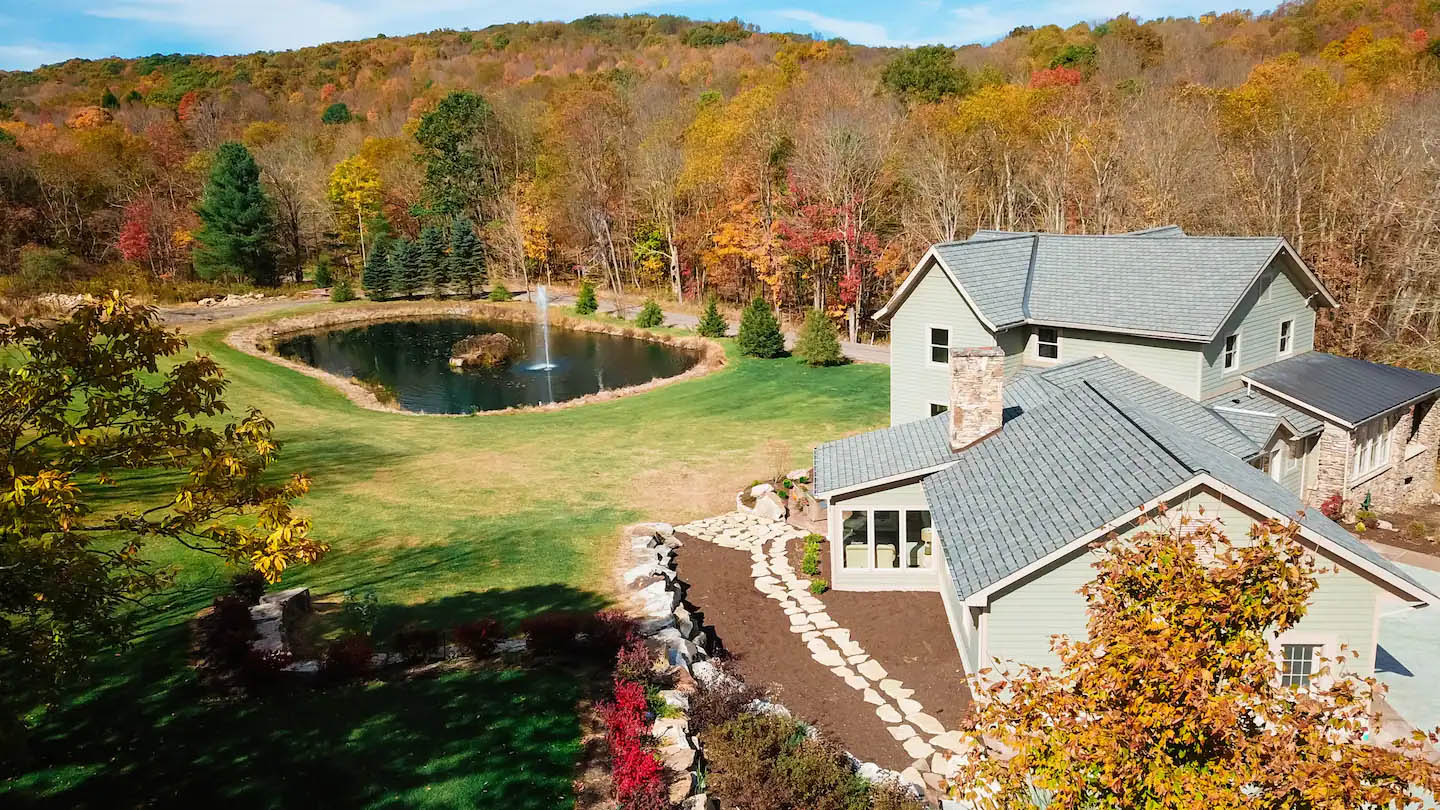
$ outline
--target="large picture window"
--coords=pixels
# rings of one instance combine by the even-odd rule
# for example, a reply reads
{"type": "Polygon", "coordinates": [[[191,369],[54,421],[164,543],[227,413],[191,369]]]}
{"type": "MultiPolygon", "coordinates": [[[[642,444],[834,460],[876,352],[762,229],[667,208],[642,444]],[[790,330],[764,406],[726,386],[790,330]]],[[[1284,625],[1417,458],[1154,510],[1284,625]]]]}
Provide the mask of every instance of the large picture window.
{"type": "Polygon", "coordinates": [[[930,358],[932,362],[948,364],[949,360],[950,339],[948,329],[936,327],[929,327],[930,358]]]}
{"type": "Polygon", "coordinates": [[[1362,425],[1354,431],[1352,473],[1356,477],[1365,475],[1381,468],[1389,463],[1390,439],[1395,423],[1393,415],[1372,420],[1362,425]]]}
{"type": "Polygon", "coordinates": [[[841,530],[842,566],[847,569],[930,569],[934,552],[931,531],[931,516],[927,510],[880,509],[845,511],[841,512],[841,530]]]}

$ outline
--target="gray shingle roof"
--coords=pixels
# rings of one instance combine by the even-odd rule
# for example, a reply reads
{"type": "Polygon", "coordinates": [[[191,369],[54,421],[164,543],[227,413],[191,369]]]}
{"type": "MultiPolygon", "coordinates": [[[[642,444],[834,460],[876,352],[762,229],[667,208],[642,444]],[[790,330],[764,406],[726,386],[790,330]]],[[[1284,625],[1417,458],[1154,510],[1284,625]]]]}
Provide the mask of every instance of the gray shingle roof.
{"type": "Polygon", "coordinates": [[[1308,413],[1297,409],[1280,400],[1251,391],[1236,390],[1207,399],[1203,404],[1215,411],[1224,419],[1244,431],[1236,422],[1234,411],[1255,412],[1272,416],[1288,425],[1296,436],[1308,436],[1323,430],[1323,422],[1308,413]]]}
{"type": "Polygon", "coordinates": [[[828,492],[935,466],[956,458],[949,445],[946,413],[931,418],[864,433],[822,444],[814,452],[814,491],[818,493],[828,492]]]}
{"type": "MultiPolygon", "coordinates": [[[[932,249],[965,290],[986,321],[1001,329],[1024,323],[1043,323],[1166,336],[1195,341],[1210,340],[1271,258],[1285,243],[1279,237],[1200,237],[1184,235],[1178,228],[1170,226],[1130,234],[1076,235],[979,231],[967,241],[936,244],[932,249]]],[[[881,315],[888,315],[909,291],[904,285],[881,315]]]]}
{"type": "Polygon", "coordinates": [[[1440,390],[1440,375],[1317,352],[1310,352],[1270,364],[1245,374],[1244,378],[1346,422],[1355,425],[1403,404],[1440,390]]]}
{"type": "Polygon", "coordinates": [[[1246,411],[1238,411],[1219,408],[1212,410],[1216,415],[1248,438],[1257,446],[1263,446],[1268,442],[1283,420],[1277,415],[1246,411]]]}
{"type": "Polygon", "coordinates": [[[953,466],[925,478],[924,488],[941,542],[943,559],[962,597],[974,594],[1204,472],[1281,514],[1292,518],[1353,554],[1424,590],[1410,578],[1336,524],[1302,505],[1292,493],[1249,464],[1164,420],[1099,383],[1088,383],[1063,390],[1048,402],[1009,422],[1001,432],[961,453],[953,466]]]}
{"type": "MultiPolygon", "coordinates": [[[[1083,383],[1100,384],[1228,452],[1244,458],[1250,457],[1261,449],[1256,442],[1201,404],[1166,386],[1137,373],[1106,357],[1095,357],[1062,364],[1030,375],[1056,391],[1070,388],[1083,383]]],[[[1016,404],[1021,406],[1043,402],[1041,391],[1028,388],[1018,393],[1016,404]]],[[[1010,387],[1008,383],[1006,405],[1011,404],[1010,387]]]]}

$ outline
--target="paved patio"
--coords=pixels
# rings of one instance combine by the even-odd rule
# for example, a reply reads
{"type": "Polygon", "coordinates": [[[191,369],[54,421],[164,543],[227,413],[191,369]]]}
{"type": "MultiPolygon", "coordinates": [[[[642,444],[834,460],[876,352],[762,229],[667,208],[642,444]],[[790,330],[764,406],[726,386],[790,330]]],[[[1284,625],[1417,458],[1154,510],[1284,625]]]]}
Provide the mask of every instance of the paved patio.
{"type": "MultiPolygon", "coordinates": [[[[1382,615],[1376,659],[1376,677],[1388,687],[1387,701],[1403,719],[1416,728],[1433,729],[1440,726],[1440,671],[1440,605],[1432,605],[1418,610],[1398,605],[1382,615]]],[[[1440,594],[1440,571],[1399,563],[1403,570],[1433,592],[1440,594]]]]}
{"type": "Polygon", "coordinates": [[[809,592],[809,580],[798,577],[787,559],[787,543],[802,538],[805,533],[788,524],[734,512],[677,526],[676,531],[725,547],[749,552],[752,563],[750,575],[757,589],[788,617],[790,631],[796,635],[796,654],[808,654],[853,690],[855,709],[873,711],[914,762],[901,773],[902,780],[935,788],[948,772],[947,759],[964,748],[961,734],[946,728],[914,698],[915,692],[890,675],[883,663],[870,656],[851,636],[850,630],[837,624],[826,612],[824,604],[809,592]]]}

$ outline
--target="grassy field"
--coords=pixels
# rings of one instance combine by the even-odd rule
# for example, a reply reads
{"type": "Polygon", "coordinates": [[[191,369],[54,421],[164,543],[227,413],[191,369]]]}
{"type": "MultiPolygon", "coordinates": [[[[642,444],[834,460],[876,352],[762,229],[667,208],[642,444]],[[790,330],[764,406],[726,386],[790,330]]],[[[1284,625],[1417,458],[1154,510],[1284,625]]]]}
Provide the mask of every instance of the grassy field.
{"type": "MultiPolygon", "coordinates": [[[[806,464],[812,444],[885,421],[888,367],[862,365],[813,370],[792,359],[763,361],[733,356],[725,370],[628,398],[561,411],[449,418],[387,414],[359,409],[326,384],[230,349],[218,329],[191,338],[194,348],[216,355],[231,381],[227,399],[235,409],[256,405],[275,421],[285,445],[280,467],[311,472],[315,488],[302,504],[334,551],[317,565],[292,571],[284,585],[308,585],[317,595],[373,589],[382,601],[380,634],[413,620],[440,628],[487,615],[511,621],[551,608],[594,608],[610,601],[618,527],[641,519],[680,520],[725,510],[737,488],[774,472],[773,441],[788,442],[791,466],[806,464]]],[[[230,573],[206,557],[157,548],[159,558],[182,567],[181,582],[148,619],[136,647],[102,663],[99,679],[39,720],[30,770],[0,783],[0,806],[164,807],[202,803],[259,807],[506,807],[515,810],[566,807],[579,736],[574,707],[585,687],[560,673],[474,672],[242,703],[210,699],[186,671],[184,621],[213,597],[230,573]]],[[[167,482],[159,475],[141,484],[160,492],[167,482]]]]}

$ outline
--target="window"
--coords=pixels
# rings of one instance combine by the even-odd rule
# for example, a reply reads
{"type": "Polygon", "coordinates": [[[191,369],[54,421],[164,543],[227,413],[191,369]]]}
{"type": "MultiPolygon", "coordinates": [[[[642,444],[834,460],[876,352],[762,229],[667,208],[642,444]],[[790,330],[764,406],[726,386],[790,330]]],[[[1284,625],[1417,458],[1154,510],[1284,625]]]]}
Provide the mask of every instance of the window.
{"type": "Polygon", "coordinates": [[[1060,350],[1058,329],[1050,327],[1038,327],[1037,332],[1036,351],[1040,359],[1058,360],[1060,350]]]}
{"type": "Polygon", "coordinates": [[[1304,687],[1309,685],[1315,670],[1317,660],[1320,656],[1321,645],[1313,644],[1284,644],[1281,648],[1281,686],[1290,687],[1304,687]]]}
{"type": "Polygon", "coordinates": [[[929,331],[930,335],[930,357],[932,362],[948,364],[949,360],[949,329],[931,327],[929,331]]]}
{"type": "Polygon", "coordinates": [[[1227,372],[1233,371],[1237,369],[1239,364],[1238,341],[1239,337],[1238,332],[1227,336],[1224,341],[1223,358],[1223,370],[1227,372]]]}
{"type": "Polygon", "coordinates": [[[1353,435],[1353,452],[1352,475],[1362,476],[1381,468],[1389,462],[1390,440],[1395,421],[1393,417],[1388,416],[1372,420],[1358,427],[1353,435]]]}
{"type": "Polygon", "coordinates": [[[930,403],[930,416],[935,416],[947,412],[949,408],[948,404],[940,403],[930,403]]]}
{"type": "Polygon", "coordinates": [[[1305,453],[1305,440],[1301,439],[1297,440],[1292,440],[1286,443],[1286,468],[1287,472],[1292,472],[1299,468],[1302,459],[1305,453]]]}
{"type": "Polygon", "coordinates": [[[849,569],[926,569],[931,567],[932,545],[930,512],[922,510],[876,509],[842,512],[841,542],[843,567],[849,569]]]}
{"type": "Polygon", "coordinates": [[[1279,330],[1279,335],[1278,354],[1285,355],[1291,352],[1293,345],[1293,320],[1287,320],[1280,323],[1279,330]]]}
{"type": "Polygon", "coordinates": [[[1278,482],[1281,477],[1283,469],[1282,459],[1284,455],[1285,444],[1279,444],[1267,454],[1269,459],[1266,465],[1267,470],[1272,478],[1278,482]]]}

